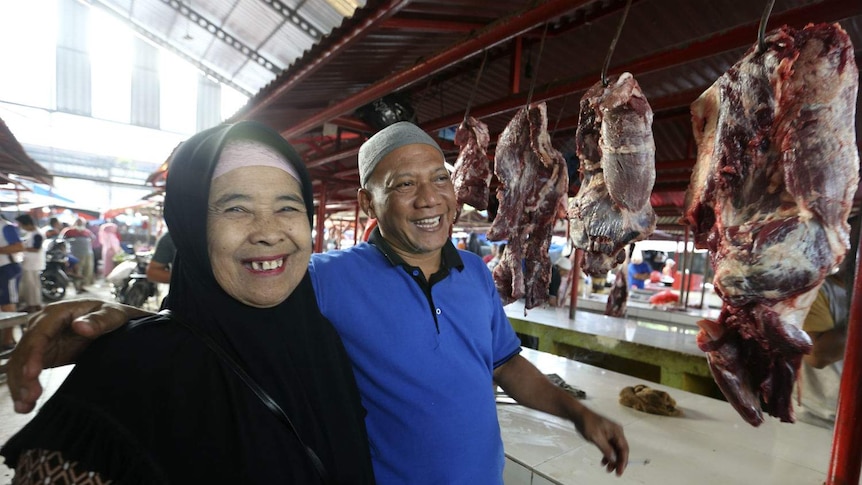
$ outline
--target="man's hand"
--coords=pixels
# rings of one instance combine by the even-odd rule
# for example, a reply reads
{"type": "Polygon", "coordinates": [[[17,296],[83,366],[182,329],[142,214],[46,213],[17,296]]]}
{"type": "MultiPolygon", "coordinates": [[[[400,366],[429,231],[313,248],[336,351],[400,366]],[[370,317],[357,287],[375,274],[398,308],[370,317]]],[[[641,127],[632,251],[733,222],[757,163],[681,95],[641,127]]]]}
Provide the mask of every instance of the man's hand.
{"type": "Polygon", "coordinates": [[[608,472],[615,472],[617,476],[621,476],[624,472],[628,462],[629,448],[622,426],[594,412],[588,408],[583,407],[579,419],[574,419],[576,428],[584,438],[597,446],[603,455],[602,462],[608,472]]]}
{"type": "Polygon", "coordinates": [[[120,327],[130,318],[149,314],[133,307],[94,300],[73,300],[48,305],[41,311],[30,317],[29,327],[11,355],[7,370],[8,382],[16,413],[27,413],[32,411],[43,390],[38,378],[42,369],[73,363],[93,339],[120,327]]]}
{"type": "Polygon", "coordinates": [[[610,472],[615,472],[617,476],[622,476],[628,462],[629,448],[623,429],[620,425],[592,411],[558,386],[554,384],[531,363],[520,355],[516,355],[507,362],[494,369],[494,380],[505,392],[520,404],[561,417],[571,420],[580,434],[598,448],[603,456],[601,463],[610,472]]]}

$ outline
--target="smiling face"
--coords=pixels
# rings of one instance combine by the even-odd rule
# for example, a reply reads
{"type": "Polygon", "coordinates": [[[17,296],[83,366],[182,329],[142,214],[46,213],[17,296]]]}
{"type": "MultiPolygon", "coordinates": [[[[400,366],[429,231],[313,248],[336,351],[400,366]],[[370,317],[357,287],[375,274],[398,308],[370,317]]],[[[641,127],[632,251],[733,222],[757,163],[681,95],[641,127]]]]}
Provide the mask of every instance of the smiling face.
{"type": "MultiPolygon", "coordinates": [[[[247,305],[260,308],[275,306],[285,300],[301,281],[307,269],[311,253],[311,231],[299,182],[284,170],[267,166],[247,166],[223,174],[212,180],[208,204],[207,233],[209,255],[215,277],[220,286],[232,297],[247,305]]],[[[269,156],[284,160],[282,156],[271,150],[257,150],[253,157],[269,156]]],[[[226,153],[222,156],[238,156],[226,153]]]]}
{"type": "Polygon", "coordinates": [[[369,216],[376,218],[382,235],[398,254],[407,262],[416,266],[424,266],[418,262],[431,257],[439,258],[440,250],[449,239],[450,229],[455,219],[457,203],[450,175],[445,167],[440,152],[432,146],[424,144],[412,144],[395,149],[380,161],[366,185],[359,193],[360,205],[369,216]]]}

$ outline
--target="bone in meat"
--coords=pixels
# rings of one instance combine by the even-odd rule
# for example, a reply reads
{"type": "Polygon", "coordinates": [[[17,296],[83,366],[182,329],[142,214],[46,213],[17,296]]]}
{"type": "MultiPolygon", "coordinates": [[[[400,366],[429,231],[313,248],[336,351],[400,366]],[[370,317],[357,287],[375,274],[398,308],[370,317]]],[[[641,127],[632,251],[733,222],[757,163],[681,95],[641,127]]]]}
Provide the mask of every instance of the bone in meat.
{"type": "Polygon", "coordinates": [[[767,35],[765,52],[759,54],[755,45],[691,105],[698,156],[687,195],[684,221],[693,227],[697,246],[709,249],[715,274],[714,285],[724,303],[717,322],[701,321],[697,344],[706,352],[713,376],[726,397],[745,420],[756,427],[763,421],[762,412],[793,423],[792,390],[803,354],[810,351],[810,340],[800,327],[826,275],[842,261],[849,245],[848,217],[859,178],[859,161],[854,129],[858,74],[850,39],[838,24],[817,24],[798,30],[785,26],[767,35]]]}
{"type": "Polygon", "coordinates": [[[552,147],[550,136],[547,131],[547,116],[545,102],[520,109],[501,134],[496,147],[494,170],[502,185],[497,194],[500,204],[498,214],[488,232],[488,239],[493,241],[508,240],[506,251],[493,273],[497,288],[506,305],[524,296],[526,310],[547,302],[551,271],[551,265],[548,251],[555,222],[564,209],[568,185],[567,165],[562,154],[552,147]]]}
{"type": "Polygon", "coordinates": [[[454,141],[460,146],[459,154],[454,166],[453,181],[458,204],[468,204],[478,210],[484,210],[488,208],[489,188],[492,176],[491,165],[486,152],[490,139],[487,125],[472,117],[467,117],[457,129],[454,141]]]}
{"type": "Polygon", "coordinates": [[[617,77],[611,77],[607,88],[600,82],[591,87],[581,100],[579,122],[576,134],[576,148],[580,161],[581,189],[569,204],[569,215],[573,244],[585,252],[583,271],[594,276],[604,275],[625,260],[625,249],[630,243],[648,238],[655,229],[656,216],[649,202],[655,178],[655,148],[652,132],[653,113],[637,82],[628,72],[617,77]]]}

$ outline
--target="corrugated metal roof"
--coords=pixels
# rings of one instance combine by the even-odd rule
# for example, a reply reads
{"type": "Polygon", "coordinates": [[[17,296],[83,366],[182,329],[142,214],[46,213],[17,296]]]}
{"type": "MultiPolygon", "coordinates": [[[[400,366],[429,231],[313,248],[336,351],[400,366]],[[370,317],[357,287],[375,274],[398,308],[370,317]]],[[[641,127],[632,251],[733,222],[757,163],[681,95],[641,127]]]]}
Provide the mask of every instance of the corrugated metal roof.
{"type": "MultiPolygon", "coordinates": [[[[249,95],[256,93],[342,21],[343,17],[331,4],[340,2],[323,0],[303,1],[251,0],[88,0],[91,4],[104,9],[125,21],[152,40],[194,62],[207,73],[249,95]]],[[[342,3],[364,5],[364,0],[350,0],[342,3]]]]}
{"type": "Polygon", "coordinates": [[[8,180],[8,175],[12,174],[16,175],[47,184],[52,184],[52,176],[45,168],[29,156],[15,137],[4,121],[0,118],[0,177],[4,181],[8,180]]]}
{"type": "MultiPolygon", "coordinates": [[[[302,32],[301,25],[287,20],[272,8],[272,0],[216,0],[195,3],[193,9],[284,70],[277,75],[243,65],[232,72],[226,66],[237,62],[225,43],[211,41],[200,54],[203,63],[219,68],[239,84],[263,86],[234,119],[258,119],[280,130],[303,154],[321,192],[325,185],[329,203],[355,199],[357,146],[375,130],[356,116],[355,109],[394,91],[409,99],[419,124],[431,132],[458,124],[471,100],[471,113],[487,122],[493,136],[501,131],[533,86],[533,101],[547,99],[551,128],[555,130],[554,144],[565,153],[573,151],[572,137],[576,126],[579,100],[585,89],[597,80],[627,0],[413,0],[368,0],[367,6],[342,21],[323,0],[301,2],[296,11],[324,35],[317,41],[302,32]],[[476,90],[476,79],[486,51],[488,57],[476,90]]],[[[756,41],[756,29],[765,3],[746,0],[634,0],[612,59],[610,72],[632,71],[656,112],[654,131],[657,148],[656,200],[672,201],[659,208],[673,220],[695,156],[687,107],[756,41]]],[[[799,29],[809,22],[839,21],[851,36],[859,54],[862,47],[862,3],[858,0],[776,0],[768,28],[787,23],[799,29]]],[[[175,9],[158,16],[172,42],[178,42],[186,30],[175,9]]],[[[143,22],[144,8],[169,9],[168,2],[133,2],[130,15],[143,22]]],[[[458,147],[444,142],[453,161],[458,147]]],[[[204,31],[192,31],[192,37],[204,36],[204,31]]],[[[98,0],[103,3],[122,4],[117,0],[98,0]]]]}

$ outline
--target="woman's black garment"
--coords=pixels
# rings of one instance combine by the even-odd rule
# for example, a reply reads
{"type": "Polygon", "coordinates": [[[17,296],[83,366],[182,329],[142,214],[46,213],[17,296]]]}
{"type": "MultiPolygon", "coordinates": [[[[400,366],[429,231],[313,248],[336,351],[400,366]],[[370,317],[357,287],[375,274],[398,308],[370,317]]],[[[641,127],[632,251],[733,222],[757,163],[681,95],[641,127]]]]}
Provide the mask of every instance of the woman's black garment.
{"type": "MultiPolygon", "coordinates": [[[[180,325],[154,316],[94,343],[63,386],[33,421],[2,450],[12,464],[20,451],[37,447],[61,450],[109,478],[149,483],[140,470],[152,470],[150,477],[162,474],[172,483],[319,483],[319,478],[296,438],[204,343],[180,325]],[[91,420],[106,435],[103,440],[81,439],[78,435],[92,431],[91,420]],[[144,453],[130,453],[138,446],[144,453]],[[140,474],[133,477],[126,467],[140,474]]],[[[320,314],[308,274],[288,299],[274,308],[260,309],[247,306],[226,295],[214,279],[207,252],[206,211],[211,175],[226,141],[233,138],[254,139],[277,149],[294,165],[300,175],[310,220],[313,211],[310,180],[298,156],[278,134],[251,121],[211,129],[191,138],[177,150],[169,171],[164,214],[177,249],[172,271],[171,288],[164,305],[189,324],[196,325],[218,342],[286,411],[305,443],[320,457],[331,478],[340,483],[373,483],[364,416],[350,363],[334,327],[320,314]]]]}

